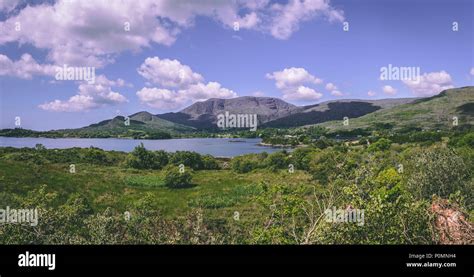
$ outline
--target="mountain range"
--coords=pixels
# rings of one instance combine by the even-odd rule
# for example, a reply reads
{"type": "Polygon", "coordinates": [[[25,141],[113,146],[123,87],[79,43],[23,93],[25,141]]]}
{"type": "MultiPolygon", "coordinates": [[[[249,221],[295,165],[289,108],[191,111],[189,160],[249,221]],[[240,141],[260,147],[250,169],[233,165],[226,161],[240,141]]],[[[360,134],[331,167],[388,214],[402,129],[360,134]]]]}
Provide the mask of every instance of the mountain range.
{"type": "Polygon", "coordinates": [[[308,106],[296,106],[278,98],[245,96],[229,99],[212,98],[205,101],[195,103],[178,112],[155,114],[144,111],[129,115],[130,123],[127,127],[124,123],[126,117],[120,116],[78,129],[85,131],[106,130],[119,133],[130,129],[140,131],[167,132],[171,134],[199,131],[217,131],[217,115],[227,112],[231,114],[257,114],[258,122],[260,128],[270,127],[283,128],[320,124],[334,130],[342,128],[340,122],[344,117],[351,118],[351,123],[348,128],[365,128],[377,123],[388,123],[398,126],[424,124],[424,126],[441,127],[448,118],[458,115],[461,122],[472,124],[474,105],[474,87],[466,87],[446,90],[437,95],[425,98],[403,98],[372,100],[349,99],[328,101],[308,106]]]}
{"type": "MultiPolygon", "coordinates": [[[[231,114],[257,114],[259,128],[271,127],[276,128],[284,128],[317,125],[325,127],[331,131],[361,129],[372,127],[379,123],[396,128],[408,127],[445,129],[452,127],[452,121],[456,118],[460,125],[474,125],[474,86],[465,87],[446,90],[437,95],[424,98],[407,98],[372,100],[349,99],[329,101],[307,106],[296,106],[277,98],[244,96],[230,99],[222,99],[212,98],[205,101],[195,103],[178,112],[155,114],[145,111],[138,112],[127,117],[119,116],[80,128],[74,129],[53,130],[46,133],[56,136],[105,137],[162,138],[178,137],[186,133],[201,132],[213,132],[219,130],[216,123],[218,115],[227,112],[231,114]],[[341,123],[346,116],[351,122],[346,126],[341,123]]],[[[22,130],[3,129],[0,134],[4,136],[15,136],[32,135],[22,130]]],[[[36,132],[36,136],[45,134],[36,132]]]]}

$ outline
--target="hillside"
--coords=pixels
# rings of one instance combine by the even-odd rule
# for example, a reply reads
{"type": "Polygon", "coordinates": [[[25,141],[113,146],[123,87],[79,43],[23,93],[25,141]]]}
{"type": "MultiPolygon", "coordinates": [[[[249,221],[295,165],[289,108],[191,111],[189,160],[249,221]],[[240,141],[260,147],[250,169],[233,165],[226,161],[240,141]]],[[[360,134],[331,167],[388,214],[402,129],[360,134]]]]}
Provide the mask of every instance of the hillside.
{"type": "Polygon", "coordinates": [[[453,117],[458,117],[458,125],[474,125],[474,87],[465,87],[446,90],[437,95],[431,97],[418,99],[412,102],[399,105],[390,108],[382,109],[358,118],[350,118],[348,126],[344,126],[341,121],[331,121],[318,124],[321,126],[326,127],[333,131],[346,130],[375,127],[376,124],[383,124],[392,126],[395,128],[416,127],[426,129],[447,129],[453,127],[453,117]]]}
{"type": "Polygon", "coordinates": [[[194,130],[194,128],[171,122],[160,118],[148,112],[142,111],[129,116],[129,125],[125,125],[126,119],[122,116],[118,116],[112,119],[102,121],[82,128],[74,129],[56,130],[66,136],[77,136],[106,137],[112,136],[117,137],[150,138],[170,138],[172,134],[177,134],[194,130]]]}

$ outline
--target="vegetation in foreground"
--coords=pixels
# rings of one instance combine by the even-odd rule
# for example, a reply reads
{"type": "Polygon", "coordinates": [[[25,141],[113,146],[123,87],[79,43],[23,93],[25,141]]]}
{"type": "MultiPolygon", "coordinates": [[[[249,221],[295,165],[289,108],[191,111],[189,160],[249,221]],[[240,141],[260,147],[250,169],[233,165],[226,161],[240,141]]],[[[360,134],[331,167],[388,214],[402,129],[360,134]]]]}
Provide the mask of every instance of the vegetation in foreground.
{"type": "Polygon", "coordinates": [[[395,143],[388,137],[376,137],[370,144],[362,143],[353,144],[327,138],[325,143],[313,142],[294,151],[245,155],[226,160],[184,151],[173,153],[150,151],[140,146],[130,153],[107,151],[94,148],[46,149],[40,144],[35,148],[0,148],[0,203],[4,206],[39,209],[39,224],[35,226],[11,224],[0,224],[0,244],[133,244],[138,243],[249,244],[400,244],[473,243],[472,218],[473,214],[474,152],[472,131],[455,133],[432,140],[395,143]],[[364,224],[332,223],[325,220],[325,211],[332,208],[343,209],[357,209],[365,211],[364,224]],[[440,215],[449,210],[459,212],[462,220],[453,235],[440,220],[440,215]]]}

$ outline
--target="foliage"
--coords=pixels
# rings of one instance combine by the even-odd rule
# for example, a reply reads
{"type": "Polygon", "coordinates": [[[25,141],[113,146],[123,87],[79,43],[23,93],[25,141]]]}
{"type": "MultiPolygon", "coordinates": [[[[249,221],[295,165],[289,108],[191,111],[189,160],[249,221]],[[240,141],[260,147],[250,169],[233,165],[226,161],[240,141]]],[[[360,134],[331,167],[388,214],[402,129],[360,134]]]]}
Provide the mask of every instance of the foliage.
{"type": "Polygon", "coordinates": [[[146,149],[142,143],[134,149],[128,156],[126,162],[127,166],[138,169],[160,169],[165,166],[168,162],[168,156],[166,152],[162,151],[150,151],[146,149]]]}
{"type": "Polygon", "coordinates": [[[185,169],[181,170],[179,167],[170,165],[166,169],[165,167],[165,172],[164,183],[166,187],[175,189],[182,188],[190,187],[192,184],[192,174],[189,169],[185,169]]]}

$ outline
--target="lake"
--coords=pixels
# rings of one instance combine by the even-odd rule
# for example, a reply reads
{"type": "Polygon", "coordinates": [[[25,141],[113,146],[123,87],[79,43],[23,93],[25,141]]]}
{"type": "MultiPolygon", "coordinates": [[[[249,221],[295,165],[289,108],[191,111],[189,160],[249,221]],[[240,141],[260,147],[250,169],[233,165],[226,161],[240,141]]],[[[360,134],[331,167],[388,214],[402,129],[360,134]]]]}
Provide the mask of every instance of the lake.
{"type": "Polygon", "coordinates": [[[41,144],[50,149],[56,148],[60,149],[76,147],[86,148],[91,146],[107,150],[111,150],[129,152],[142,142],[148,150],[164,150],[168,152],[183,151],[194,151],[203,154],[209,154],[218,157],[231,157],[244,154],[266,152],[270,153],[283,149],[273,147],[257,145],[262,141],[258,138],[250,139],[203,138],[190,138],[176,139],[154,140],[143,140],[108,138],[36,138],[27,137],[22,138],[0,137],[0,147],[14,147],[18,148],[27,147],[33,148],[37,144],[41,144]]]}

